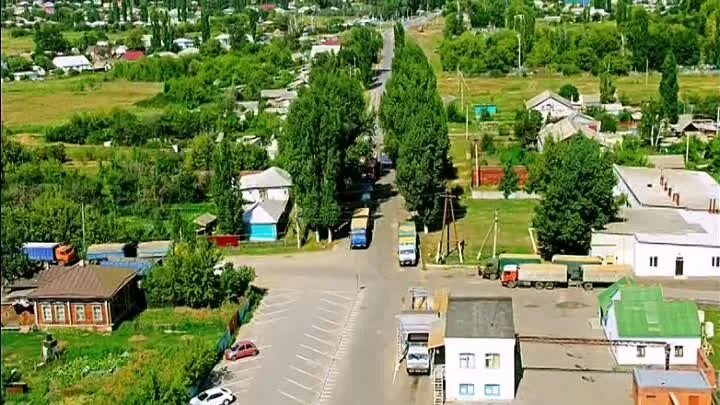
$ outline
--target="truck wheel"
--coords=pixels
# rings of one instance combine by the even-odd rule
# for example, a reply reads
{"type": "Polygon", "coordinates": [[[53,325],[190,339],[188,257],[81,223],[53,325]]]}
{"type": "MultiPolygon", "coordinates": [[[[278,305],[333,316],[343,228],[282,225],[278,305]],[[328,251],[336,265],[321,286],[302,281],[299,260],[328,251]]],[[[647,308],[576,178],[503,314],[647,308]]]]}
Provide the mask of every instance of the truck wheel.
{"type": "Polygon", "coordinates": [[[511,281],[506,284],[506,287],[510,288],[514,288],[517,287],[517,282],[515,281],[511,281]]]}
{"type": "Polygon", "coordinates": [[[554,289],[555,286],[553,282],[547,282],[545,285],[545,289],[550,290],[554,289]]]}
{"type": "Polygon", "coordinates": [[[500,276],[496,273],[490,273],[488,276],[489,279],[492,280],[497,280],[499,277],[500,276]]]}
{"type": "Polygon", "coordinates": [[[536,282],[535,281],[534,287],[539,290],[542,290],[544,287],[544,283],[540,281],[536,282]]]}
{"type": "Polygon", "coordinates": [[[594,287],[592,283],[590,282],[585,282],[587,283],[583,283],[582,286],[584,290],[589,291],[593,290],[594,287]]]}

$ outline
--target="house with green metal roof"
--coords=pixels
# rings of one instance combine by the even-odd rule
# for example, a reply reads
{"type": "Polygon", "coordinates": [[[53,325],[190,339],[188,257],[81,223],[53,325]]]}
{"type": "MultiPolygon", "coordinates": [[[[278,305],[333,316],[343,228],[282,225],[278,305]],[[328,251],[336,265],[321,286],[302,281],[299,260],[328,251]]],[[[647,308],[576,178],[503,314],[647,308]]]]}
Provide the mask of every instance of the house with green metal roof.
{"type": "Polygon", "coordinates": [[[665,364],[666,346],[670,348],[669,360],[671,365],[691,365],[697,363],[697,354],[701,344],[701,326],[699,321],[697,305],[691,301],[670,301],[664,299],[661,288],[657,286],[644,287],[629,284],[616,286],[614,293],[602,296],[598,296],[600,312],[606,314],[601,323],[606,336],[610,340],[628,342],[623,345],[615,345],[612,350],[618,364],[623,365],[656,365],[661,366],[665,364]]]}

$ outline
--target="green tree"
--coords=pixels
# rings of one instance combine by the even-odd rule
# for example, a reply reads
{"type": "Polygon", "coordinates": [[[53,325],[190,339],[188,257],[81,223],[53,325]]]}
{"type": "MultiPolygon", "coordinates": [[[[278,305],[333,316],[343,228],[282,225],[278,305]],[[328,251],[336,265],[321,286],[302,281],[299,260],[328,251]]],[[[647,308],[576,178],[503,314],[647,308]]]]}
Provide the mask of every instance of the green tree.
{"type": "Polygon", "coordinates": [[[569,100],[574,101],[578,101],[579,99],[579,92],[577,88],[571,84],[568,83],[563,85],[560,89],[558,94],[563,97],[569,100]]]}
{"type": "Polygon", "coordinates": [[[536,208],[533,223],[538,232],[542,255],[548,259],[556,253],[575,254],[587,254],[590,247],[590,238],[592,229],[599,229],[615,217],[616,207],[613,195],[613,190],[616,181],[609,160],[602,155],[599,145],[594,141],[582,136],[576,136],[565,142],[549,145],[542,158],[544,161],[539,172],[530,172],[534,176],[539,176],[542,180],[535,179],[538,189],[542,194],[542,200],[536,208]]]}
{"type": "Polygon", "coordinates": [[[668,52],[662,67],[662,77],[659,86],[659,90],[661,101],[661,108],[662,116],[667,119],[672,123],[676,123],[678,119],[679,108],[678,97],[679,87],[677,77],[677,64],[673,52],[668,52]]]}
{"type": "Polygon", "coordinates": [[[242,234],[243,230],[243,223],[242,221],[243,211],[242,207],[243,201],[236,184],[238,174],[235,170],[234,165],[235,158],[232,146],[228,140],[223,140],[216,148],[212,160],[212,164],[213,174],[211,187],[213,198],[218,214],[218,220],[220,228],[226,233],[242,234]]]}
{"type": "Polygon", "coordinates": [[[128,34],[126,42],[126,46],[131,50],[139,50],[144,49],[144,44],[142,38],[143,34],[142,30],[136,28],[136,29],[131,30],[128,34]]]}
{"type": "Polygon", "coordinates": [[[645,71],[652,44],[651,43],[652,40],[649,33],[649,18],[644,8],[640,7],[633,7],[630,18],[625,25],[626,42],[632,54],[632,63],[634,68],[639,71],[645,71]]]}
{"type": "Polygon", "coordinates": [[[486,154],[491,155],[495,153],[496,149],[494,138],[492,134],[487,133],[482,135],[480,146],[481,151],[486,154]]]}
{"type": "Polygon", "coordinates": [[[446,37],[450,37],[457,36],[462,34],[464,30],[464,24],[462,14],[454,13],[448,13],[445,18],[445,29],[444,33],[446,37]]]}
{"type": "Polygon", "coordinates": [[[140,5],[140,20],[143,22],[149,22],[148,4],[148,0],[141,0],[140,5]]]}
{"type": "Polygon", "coordinates": [[[503,176],[498,187],[498,189],[502,191],[505,199],[508,199],[510,195],[519,189],[519,180],[517,175],[513,169],[512,163],[510,161],[506,161],[503,166],[503,176]]]}
{"type": "Polygon", "coordinates": [[[619,26],[623,24],[628,18],[628,13],[629,9],[628,0],[618,0],[616,8],[615,13],[616,24],[619,26]]]}
{"type": "Polygon", "coordinates": [[[190,143],[188,151],[185,156],[185,164],[193,170],[210,170],[213,159],[213,154],[215,147],[215,143],[211,134],[202,134],[193,138],[190,143]]]}
{"type": "Polygon", "coordinates": [[[202,0],[200,5],[201,9],[200,25],[201,29],[201,38],[204,43],[210,40],[210,26],[209,17],[210,13],[208,9],[208,0],[202,0]]]}
{"type": "Polygon", "coordinates": [[[541,114],[537,111],[533,110],[520,109],[516,111],[514,127],[514,136],[525,149],[533,149],[536,147],[538,134],[542,126],[543,118],[541,114]]]}
{"type": "Polygon", "coordinates": [[[223,297],[228,301],[232,302],[236,302],[243,296],[250,286],[250,284],[255,278],[255,272],[254,268],[246,266],[235,268],[231,266],[229,269],[225,269],[221,275],[220,279],[220,283],[223,297]]]}
{"type": "Polygon", "coordinates": [[[59,53],[66,52],[69,48],[69,44],[62,34],[60,26],[54,24],[42,23],[35,30],[34,36],[35,50],[35,54],[43,54],[44,52],[59,53]]]}
{"type": "Polygon", "coordinates": [[[600,74],[599,80],[600,94],[600,99],[601,103],[610,103],[614,102],[615,98],[615,94],[616,88],[613,80],[610,74],[606,72],[600,74]]]}

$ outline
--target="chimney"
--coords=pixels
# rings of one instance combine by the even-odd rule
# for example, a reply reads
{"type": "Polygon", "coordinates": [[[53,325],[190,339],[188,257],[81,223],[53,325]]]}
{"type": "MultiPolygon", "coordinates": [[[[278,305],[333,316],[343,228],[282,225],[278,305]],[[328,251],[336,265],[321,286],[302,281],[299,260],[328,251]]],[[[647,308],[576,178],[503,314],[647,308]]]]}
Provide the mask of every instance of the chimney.
{"type": "Polygon", "coordinates": [[[678,206],[680,205],[680,197],[679,193],[676,193],[675,203],[677,207],[678,206]]]}
{"type": "Polygon", "coordinates": [[[711,197],[709,200],[708,209],[708,213],[713,213],[713,200],[711,197]]]}
{"type": "Polygon", "coordinates": [[[662,173],[661,172],[660,179],[660,186],[663,186],[664,182],[664,177],[662,173]]]}
{"type": "Polygon", "coordinates": [[[669,195],[671,198],[672,194],[672,188],[670,187],[665,189],[667,190],[668,193],[668,197],[669,195]]]}
{"type": "Polygon", "coordinates": [[[667,188],[667,183],[668,183],[666,179],[665,182],[663,184],[663,189],[666,191],[668,187],[667,188]]]}

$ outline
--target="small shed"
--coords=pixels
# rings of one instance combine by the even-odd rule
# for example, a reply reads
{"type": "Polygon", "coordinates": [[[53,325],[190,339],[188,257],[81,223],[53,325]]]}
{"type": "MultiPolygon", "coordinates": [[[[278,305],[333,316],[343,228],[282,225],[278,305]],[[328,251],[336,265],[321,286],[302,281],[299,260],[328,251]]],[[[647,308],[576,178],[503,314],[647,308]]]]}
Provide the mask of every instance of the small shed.
{"type": "Polygon", "coordinates": [[[243,221],[248,232],[250,241],[262,242],[273,241],[277,240],[279,232],[278,228],[285,213],[288,201],[286,200],[266,200],[257,202],[248,207],[243,215],[243,221]]]}
{"type": "Polygon", "coordinates": [[[172,241],[166,240],[159,241],[140,242],[137,246],[137,258],[163,258],[167,254],[170,249],[172,245],[172,241]]]}
{"type": "Polygon", "coordinates": [[[197,231],[196,229],[197,234],[206,235],[212,234],[213,231],[217,223],[217,217],[209,213],[205,213],[192,220],[198,226],[197,231]]]}

